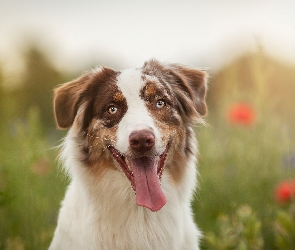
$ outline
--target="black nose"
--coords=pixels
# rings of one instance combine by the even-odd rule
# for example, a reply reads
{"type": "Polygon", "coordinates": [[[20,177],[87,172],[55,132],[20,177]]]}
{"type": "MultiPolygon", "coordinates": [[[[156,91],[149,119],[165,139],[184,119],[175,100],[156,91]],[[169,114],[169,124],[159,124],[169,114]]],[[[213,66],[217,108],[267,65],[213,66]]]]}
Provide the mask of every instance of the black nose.
{"type": "Polygon", "coordinates": [[[150,150],[155,144],[155,137],[153,133],[151,131],[147,130],[138,130],[140,131],[135,131],[130,134],[129,139],[129,143],[131,148],[136,151],[142,153],[144,153],[150,150]]]}

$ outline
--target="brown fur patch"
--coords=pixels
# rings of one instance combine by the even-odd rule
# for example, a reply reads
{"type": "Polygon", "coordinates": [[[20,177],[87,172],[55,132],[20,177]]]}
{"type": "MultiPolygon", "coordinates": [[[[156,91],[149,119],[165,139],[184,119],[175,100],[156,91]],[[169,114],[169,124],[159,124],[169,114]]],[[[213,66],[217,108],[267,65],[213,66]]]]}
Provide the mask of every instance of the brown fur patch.
{"type": "Polygon", "coordinates": [[[54,92],[54,110],[55,118],[58,128],[63,129],[69,128],[73,123],[78,109],[80,105],[80,100],[90,81],[90,77],[88,73],[82,76],[55,89],[54,92]]]}
{"type": "Polygon", "coordinates": [[[116,102],[123,102],[125,98],[124,97],[122,93],[120,92],[116,92],[113,96],[113,101],[116,102]]]}
{"type": "Polygon", "coordinates": [[[156,84],[153,82],[148,82],[146,85],[145,90],[144,92],[145,96],[155,96],[157,91],[156,84]]]}
{"type": "Polygon", "coordinates": [[[147,75],[157,77],[159,79],[160,79],[164,76],[166,71],[165,67],[156,60],[152,59],[152,60],[145,62],[143,67],[142,70],[143,75],[147,75]]]}
{"type": "MultiPolygon", "coordinates": [[[[116,127],[114,127],[109,130],[102,127],[101,127],[97,129],[95,128],[89,128],[89,133],[87,133],[87,139],[89,151],[87,159],[88,166],[95,169],[99,172],[104,170],[100,170],[100,168],[105,167],[104,164],[101,164],[102,161],[108,161],[112,163],[113,163],[112,159],[108,153],[107,145],[112,144],[117,139],[115,138],[116,132],[116,127]]],[[[108,166],[114,169],[114,165],[110,164],[108,164],[108,166]]]]}
{"type": "Polygon", "coordinates": [[[182,86],[183,90],[187,92],[189,95],[194,104],[194,107],[199,115],[200,116],[205,116],[207,112],[207,108],[205,100],[206,98],[207,87],[206,80],[207,77],[206,72],[176,64],[172,64],[171,67],[173,73],[182,82],[182,86]]]}
{"type": "Polygon", "coordinates": [[[186,157],[185,150],[184,150],[187,138],[185,135],[185,130],[184,126],[180,125],[181,126],[172,126],[174,127],[167,126],[166,128],[160,127],[160,129],[161,133],[165,133],[170,135],[172,140],[172,143],[170,147],[168,158],[166,166],[166,171],[168,171],[171,177],[175,183],[180,183],[183,177],[184,173],[183,168],[185,164],[187,158],[186,157]]]}
{"type": "Polygon", "coordinates": [[[95,178],[98,182],[102,177],[103,179],[103,176],[106,172],[108,170],[114,170],[115,168],[112,159],[100,159],[97,161],[93,161],[89,163],[88,164],[88,169],[93,176],[95,176],[95,178]]]}
{"type": "Polygon", "coordinates": [[[141,98],[146,102],[146,106],[152,115],[157,121],[172,125],[179,125],[180,121],[174,106],[174,104],[170,97],[169,99],[166,94],[167,90],[162,84],[158,84],[158,87],[155,83],[151,82],[148,82],[143,88],[140,94],[141,98]],[[157,102],[159,101],[163,101],[165,102],[165,106],[161,108],[157,108],[157,102]]]}

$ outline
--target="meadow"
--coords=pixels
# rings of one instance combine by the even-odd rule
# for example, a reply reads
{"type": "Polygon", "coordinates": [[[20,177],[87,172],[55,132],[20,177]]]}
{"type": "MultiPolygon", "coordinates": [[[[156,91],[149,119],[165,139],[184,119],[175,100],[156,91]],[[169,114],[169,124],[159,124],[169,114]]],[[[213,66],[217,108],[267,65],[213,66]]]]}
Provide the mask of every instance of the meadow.
{"type": "MultiPolygon", "coordinates": [[[[259,52],[253,54],[249,54],[233,62],[217,72],[213,72],[210,78],[208,100],[209,113],[206,119],[207,126],[196,126],[199,147],[199,185],[192,205],[195,215],[195,220],[203,233],[202,249],[295,249],[295,126],[294,101],[295,85],[294,66],[278,62],[259,52]]],[[[39,97],[42,106],[37,102],[29,105],[28,100],[32,100],[29,87],[26,91],[28,97],[26,110],[22,104],[23,92],[19,90],[0,91],[1,101],[1,119],[0,128],[1,132],[0,155],[0,249],[47,249],[53,235],[60,203],[63,197],[68,180],[60,168],[57,159],[58,151],[56,147],[65,133],[55,131],[52,118],[50,94],[47,101],[39,97]]],[[[37,74],[31,75],[37,84],[44,76],[40,71],[45,69],[45,63],[37,63],[36,51],[27,59],[34,67],[38,64],[37,74]]],[[[48,89],[62,82],[55,81],[67,79],[52,69],[53,74],[47,77],[53,79],[47,87],[48,89]]]]}

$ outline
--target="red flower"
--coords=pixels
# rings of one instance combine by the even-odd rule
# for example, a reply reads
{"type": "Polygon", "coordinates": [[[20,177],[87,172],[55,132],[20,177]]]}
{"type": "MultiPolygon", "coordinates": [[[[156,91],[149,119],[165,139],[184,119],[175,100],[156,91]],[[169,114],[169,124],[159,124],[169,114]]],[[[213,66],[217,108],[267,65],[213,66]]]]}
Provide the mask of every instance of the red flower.
{"type": "Polygon", "coordinates": [[[295,194],[295,190],[292,190],[293,187],[294,189],[294,183],[293,183],[286,181],[279,184],[276,189],[276,200],[280,203],[285,203],[291,200],[292,194],[294,195],[295,194]]]}
{"type": "Polygon", "coordinates": [[[250,126],[254,124],[255,120],[255,113],[251,106],[247,104],[243,103],[238,103],[230,107],[230,108],[228,112],[228,119],[231,124],[236,125],[241,125],[250,126]]]}

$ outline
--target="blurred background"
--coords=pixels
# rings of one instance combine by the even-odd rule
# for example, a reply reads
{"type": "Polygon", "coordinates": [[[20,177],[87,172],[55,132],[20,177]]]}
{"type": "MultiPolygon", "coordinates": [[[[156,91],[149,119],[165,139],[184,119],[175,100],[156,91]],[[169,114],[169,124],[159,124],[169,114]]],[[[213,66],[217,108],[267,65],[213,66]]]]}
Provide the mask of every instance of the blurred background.
{"type": "Polygon", "coordinates": [[[203,233],[202,249],[295,249],[295,114],[294,110],[295,78],[295,2],[291,0],[252,0],[244,1],[220,0],[198,1],[188,0],[178,1],[172,0],[80,1],[76,0],[48,1],[1,0],[0,5],[0,210],[0,249],[48,249],[56,223],[58,211],[68,180],[58,166],[56,149],[66,132],[56,130],[53,116],[52,101],[53,88],[78,76],[82,72],[98,65],[108,66],[118,70],[131,67],[140,67],[147,59],[154,58],[166,62],[173,62],[208,68],[209,80],[207,127],[196,127],[200,150],[199,175],[199,186],[192,204],[196,221],[203,233]]]}

